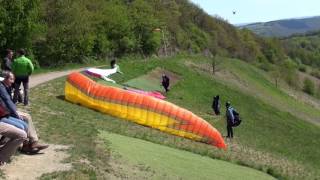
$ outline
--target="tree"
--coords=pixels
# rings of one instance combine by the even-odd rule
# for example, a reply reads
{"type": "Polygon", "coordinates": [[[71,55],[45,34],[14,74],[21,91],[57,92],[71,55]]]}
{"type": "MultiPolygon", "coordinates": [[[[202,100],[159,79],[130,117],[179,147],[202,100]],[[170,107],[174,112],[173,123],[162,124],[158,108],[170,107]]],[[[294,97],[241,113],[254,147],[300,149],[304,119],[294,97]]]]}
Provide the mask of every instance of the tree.
{"type": "Polygon", "coordinates": [[[217,71],[221,70],[221,66],[220,66],[223,61],[222,62],[222,58],[216,55],[214,56],[213,56],[209,59],[211,59],[211,64],[213,76],[217,71]]]}
{"type": "Polygon", "coordinates": [[[121,3],[115,0],[106,2],[102,5],[102,9],[99,13],[99,22],[96,26],[96,33],[101,37],[97,38],[98,45],[102,45],[106,42],[108,42],[107,47],[97,46],[99,53],[107,54],[111,54],[115,56],[119,56],[128,53],[133,53],[138,50],[137,39],[133,31],[134,25],[130,17],[130,12],[128,12],[128,7],[121,3]],[[99,38],[102,37],[103,39],[99,38]]]}
{"type": "Polygon", "coordinates": [[[32,48],[32,42],[36,35],[38,34],[42,27],[42,25],[39,20],[40,16],[39,17],[40,0],[4,0],[0,2],[0,48],[3,49],[9,48],[13,49],[24,48],[31,50],[32,48]]]}
{"type": "Polygon", "coordinates": [[[87,2],[83,0],[75,1],[65,1],[47,0],[45,8],[45,17],[47,24],[47,31],[46,36],[43,41],[39,42],[37,45],[38,49],[37,53],[40,63],[46,66],[50,66],[61,65],[72,62],[77,63],[81,63],[86,57],[91,55],[94,47],[95,47],[95,41],[97,37],[95,30],[94,8],[90,6],[92,2],[87,2]]]}
{"type": "Polygon", "coordinates": [[[139,49],[144,55],[150,55],[155,52],[160,47],[161,43],[161,35],[159,35],[159,33],[152,31],[156,28],[160,26],[158,19],[154,17],[154,15],[152,7],[148,2],[141,0],[137,0],[133,2],[132,2],[129,7],[130,15],[133,25],[133,26],[132,30],[134,31],[137,41],[136,42],[139,49]]]}
{"type": "Polygon", "coordinates": [[[282,72],[281,74],[281,69],[279,67],[275,67],[271,72],[271,76],[273,79],[276,87],[278,88],[279,82],[281,78],[282,72]]]}
{"type": "Polygon", "coordinates": [[[299,79],[298,77],[296,64],[290,59],[287,59],[285,60],[279,64],[280,66],[280,70],[281,76],[287,83],[289,85],[293,87],[297,88],[299,83],[299,79]]]}

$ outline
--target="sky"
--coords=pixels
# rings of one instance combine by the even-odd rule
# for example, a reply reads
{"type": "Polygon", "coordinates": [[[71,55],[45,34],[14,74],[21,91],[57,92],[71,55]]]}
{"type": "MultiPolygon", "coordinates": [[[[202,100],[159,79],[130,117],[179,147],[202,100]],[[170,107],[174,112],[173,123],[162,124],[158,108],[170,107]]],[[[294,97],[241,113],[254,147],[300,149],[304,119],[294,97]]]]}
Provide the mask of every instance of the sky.
{"type": "Polygon", "coordinates": [[[257,22],[265,22],[275,20],[301,17],[320,16],[320,0],[190,0],[194,3],[198,5],[203,9],[209,14],[214,16],[217,15],[232,24],[237,24],[257,22]],[[235,14],[232,13],[235,11],[235,14]]]}

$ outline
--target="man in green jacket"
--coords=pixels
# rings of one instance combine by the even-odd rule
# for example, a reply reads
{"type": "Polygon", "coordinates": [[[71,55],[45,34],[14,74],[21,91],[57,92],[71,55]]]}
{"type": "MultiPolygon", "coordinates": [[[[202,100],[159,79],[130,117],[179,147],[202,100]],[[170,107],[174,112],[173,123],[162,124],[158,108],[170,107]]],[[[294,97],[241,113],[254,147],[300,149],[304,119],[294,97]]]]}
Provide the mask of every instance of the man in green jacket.
{"type": "Polygon", "coordinates": [[[19,93],[20,93],[19,90],[21,83],[23,84],[24,92],[24,105],[28,105],[28,97],[29,81],[29,77],[32,73],[34,69],[34,67],[31,61],[31,60],[26,57],[25,56],[26,53],[24,49],[20,49],[17,53],[18,57],[19,58],[15,59],[12,65],[12,71],[16,78],[15,80],[14,87],[14,93],[13,102],[16,103],[18,99],[19,93]]]}

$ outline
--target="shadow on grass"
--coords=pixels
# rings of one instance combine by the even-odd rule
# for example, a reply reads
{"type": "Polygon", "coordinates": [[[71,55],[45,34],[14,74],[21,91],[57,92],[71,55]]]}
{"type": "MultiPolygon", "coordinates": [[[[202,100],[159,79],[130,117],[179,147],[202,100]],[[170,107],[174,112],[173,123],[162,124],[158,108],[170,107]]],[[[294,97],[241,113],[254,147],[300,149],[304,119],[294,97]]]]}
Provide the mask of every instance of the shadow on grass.
{"type": "MultiPolygon", "coordinates": [[[[65,96],[66,95],[59,95],[55,97],[60,100],[66,101],[65,96]]],[[[67,102],[68,102],[68,101],[67,100],[67,102]]]]}

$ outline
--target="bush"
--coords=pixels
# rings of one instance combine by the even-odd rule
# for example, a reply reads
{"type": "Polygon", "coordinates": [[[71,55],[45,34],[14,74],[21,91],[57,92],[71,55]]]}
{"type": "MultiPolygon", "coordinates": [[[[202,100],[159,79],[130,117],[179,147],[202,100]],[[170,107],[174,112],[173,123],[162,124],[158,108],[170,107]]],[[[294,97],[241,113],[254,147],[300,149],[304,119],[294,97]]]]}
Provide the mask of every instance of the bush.
{"type": "Polygon", "coordinates": [[[302,72],[307,72],[307,67],[304,65],[300,65],[298,68],[299,71],[302,72]]]}
{"type": "Polygon", "coordinates": [[[296,64],[291,60],[290,59],[286,59],[285,61],[280,64],[280,70],[282,78],[284,79],[287,84],[295,88],[297,88],[299,83],[298,79],[297,68],[296,64]]]}
{"type": "Polygon", "coordinates": [[[317,70],[313,70],[311,73],[311,75],[319,79],[320,79],[320,72],[317,70]]]}
{"type": "Polygon", "coordinates": [[[315,93],[315,86],[313,81],[307,78],[304,80],[304,82],[303,91],[308,94],[310,95],[314,95],[315,93]]]}
{"type": "Polygon", "coordinates": [[[271,71],[273,67],[272,66],[269,62],[264,62],[266,63],[259,63],[258,66],[259,68],[266,72],[270,72],[271,71]]]}

